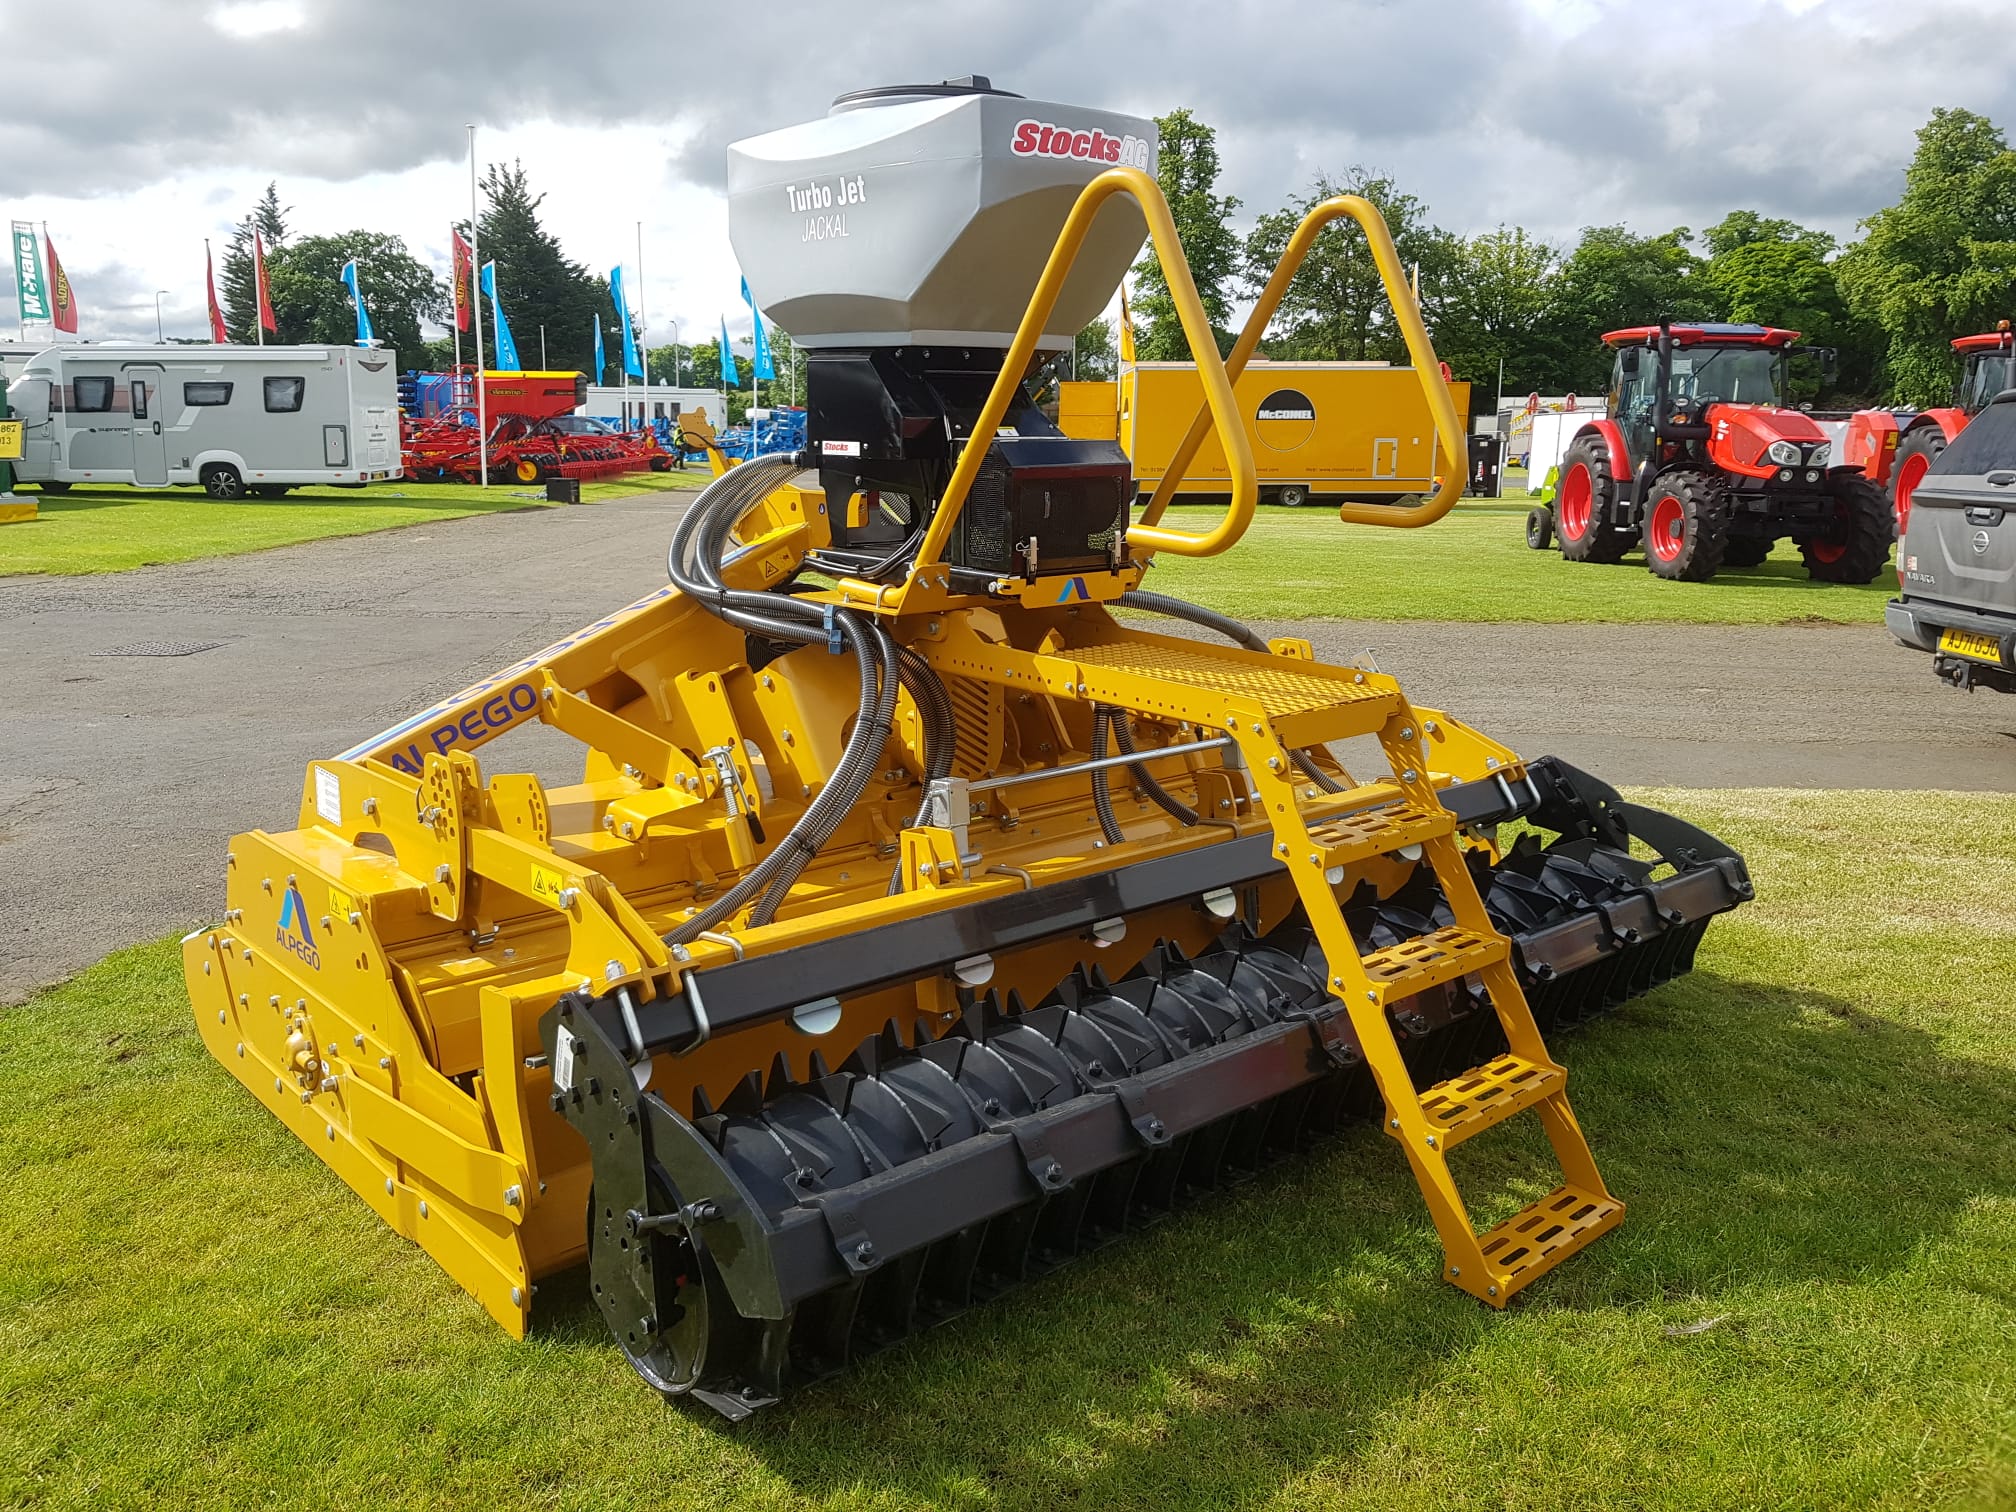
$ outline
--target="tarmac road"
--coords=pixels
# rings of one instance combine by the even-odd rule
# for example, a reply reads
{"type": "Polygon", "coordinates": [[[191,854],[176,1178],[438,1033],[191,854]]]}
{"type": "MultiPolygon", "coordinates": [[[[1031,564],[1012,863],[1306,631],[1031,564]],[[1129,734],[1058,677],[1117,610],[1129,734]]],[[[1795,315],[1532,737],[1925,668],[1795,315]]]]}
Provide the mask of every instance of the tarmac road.
{"type": "MultiPolygon", "coordinates": [[[[0,889],[9,907],[0,939],[0,1003],[16,1001],[121,946],[208,923],[221,907],[223,850],[239,829],[291,827],[305,767],[664,583],[664,549],[680,504],[662,495],[590,506],[479,517],[236,557],[96,577],[0,579],[0,661],[6,691],[0,741],[0,889]]],[[[1304,634],[1326,658],[1347,661],[1367,647],[1418,703],[1451,711],[1528,755],[1556,753],[1623,786],[2016,789],[2016,697],[1956,694],[1935,684],[1924,656],[1895,646],[1881,629],[1313,622],[1262,626],[1268,634],[1304,634]]],[[[537,729],[499,745],[513,767],[564,776],[579,768],[561,738],[537,729]]]]}

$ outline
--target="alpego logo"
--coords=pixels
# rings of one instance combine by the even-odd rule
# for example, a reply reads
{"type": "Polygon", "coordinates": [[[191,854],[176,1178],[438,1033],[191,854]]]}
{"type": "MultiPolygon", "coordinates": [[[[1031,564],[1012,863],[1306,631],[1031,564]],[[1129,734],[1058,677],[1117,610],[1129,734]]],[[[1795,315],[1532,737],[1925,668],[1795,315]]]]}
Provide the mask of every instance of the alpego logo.
{"type": "Polygon", "coordinates": [[[1010,149],[1015,156],[1075,159],[1151,169],[1148,140],[1136,136],[1112,137],[1099,130],[1078,130],[1032,119],[1025,119],[1016,124],[1010,149]]]}

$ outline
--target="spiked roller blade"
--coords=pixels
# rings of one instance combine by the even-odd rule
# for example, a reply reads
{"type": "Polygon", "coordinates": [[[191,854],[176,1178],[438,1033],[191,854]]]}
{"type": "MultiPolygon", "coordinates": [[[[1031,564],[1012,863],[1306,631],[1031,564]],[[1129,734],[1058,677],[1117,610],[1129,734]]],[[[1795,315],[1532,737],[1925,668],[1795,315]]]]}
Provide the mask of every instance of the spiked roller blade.
{"type": "MultiPolygon", "coordinates": [[[[1327,994],[1324,958],[1299,913],[1261,937],[1236,924],[1195,959],[1163,944],[1120,981],[1081,965],[1036,1004],[980,996],[942,1037],[907,1044],[889,1031],[858,1047],[840,1068],[803,1080],[752,1071],[720,1106],[678,1111],[638,1086],[606,1014],[586,995],[564,999],[544,1025],[550,1046],[566,1035],[573,1084],[563,1108],[595,1153],[590,1265],[595,1297],[633,1364],[654,1386],[739,1417],[851,1361],[1095,1249],[1378,1109],[1380,1102],[1341,1004],[1327,994]]],[[[1573,1023],[1687,969],[1707,920],[1738,900],[1732,882],[1709,888],[1691,870],[1654,881],[1654,867],[1610,846],[1570,839],[1546,850],[1524,842],[1478,879],[1494,921],[1509,935],[1522,976],[1558,1023],[1573,1023]]],[[[1487,1065],[1506,1048],[1497,1016],[1475,978],[1459,978],[1390,1004],[1388,1017],[1418,1089],[1487,1065]]],[[[1355,900],[1345,912],[1361,951],[1375,952],[1446,926],[1448,910],[1426,868],[1393,896],[1355,900]]]]}

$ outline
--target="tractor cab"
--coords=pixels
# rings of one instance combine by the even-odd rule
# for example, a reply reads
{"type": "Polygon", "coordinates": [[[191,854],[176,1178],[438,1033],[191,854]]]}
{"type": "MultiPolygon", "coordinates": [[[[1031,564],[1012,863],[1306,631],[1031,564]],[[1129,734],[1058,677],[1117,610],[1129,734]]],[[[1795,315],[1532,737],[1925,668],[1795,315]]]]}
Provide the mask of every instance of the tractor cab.
{"type": "Polygon", "coordinates": [[[1605,334],[1603,341],[1615,349],[1608,410],[1622,432],[1631,458],[1642,459],[1653,452],[1657,417],[1666,413],[1670,425],[1703,425],[1709,407],[1718,403],[1773,409],[1784,407],[1786,352],[1798,340],[1799,332],[1748,324],[1701,324],[1680,326],[1630,328],[1605,334]]]}
{"type": "Polygon", "coordinates": [[[1964,367],[1955,395],[1955,406],[1967,416],[1979,414],[2001,393],[2016,387],[2016,333],[2005,319],[1997,331],[1955,339],[1951,345],[1962,355],[1964,367]]]}

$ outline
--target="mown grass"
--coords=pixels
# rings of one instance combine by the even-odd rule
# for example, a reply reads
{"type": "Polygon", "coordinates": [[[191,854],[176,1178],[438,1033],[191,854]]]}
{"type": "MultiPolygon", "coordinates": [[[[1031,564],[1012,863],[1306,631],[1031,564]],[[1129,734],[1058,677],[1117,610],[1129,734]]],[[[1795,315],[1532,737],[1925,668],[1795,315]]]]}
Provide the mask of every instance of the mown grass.
{"type": "MultiPolygon", "coordinates": [[[[487,490],[475,485],[419,483],[404,479],[356,489],[299,489],[278,500],[214,501],[197,488],[142,490],[82,484],[61,495],[22,490],[40,505],[36,520],[0,526],[0,576],[31,573],[90,574],[249,552],[323,538],[363,534],[401,526],[511,510],[546,507],[543,487],[499,482],[487,490]]],[[[583,484],[584,503],[706,484],[708,474],[702,467],[681,472],[641,473],[583,484]]]]}
{"type": "MultiPolygon", "coordinates": [[[[1782,540],[1770,560],[1753,569],[1726,568],[1707,584],[1677,583],[1655,578],[1636,551],[1619,565],[1568,564],[1557,551],[1535,552],[1524,545],[1525,499],[1467,501],[1433,526],[1409,531],[1343,524],[1329,507],[1262,508],[1244,539],[1226,554],[1201,560],[1160,553],[1145,585],[1248,619],[1354,618],[1467,621],[1770,624],[1793,622],[1881,623],[1884,602],[1896,594],[1896,579],[1888,569],[1869,585],[1824,584],[1809,580],[1795,547],[1782,540]]],[[[1166,523],[1201,532],[1223,511],[1201,505],[1172,509],[1166,523]]]]}
{"type": "MultiPolygon", "coordinates": [[[[387,1232],[200,1049],[168,942],[126,951],[0,1018],[0,1506],[316,1505],[321,1507],[1144,1508],[1854,1507],[2016,1502],[2016,1035],[2007,992],[2016,975],[2016,795],[1653,794],[1746,850],[1761,898],[1710,931],[1695,974],[1556,1044],[1575,1076],[1577,1110],[1613,1188],[1632,1205],[1625,1225],[1496,1315],[1436,1280],[1439,1249],[1402,1161],[1367,1128],[731,1429],[651,1395],[622,1363],[576,1277],[547,1282],[533,1339],[512,1344],[415,1249],[387,1232]]],[[[1457,1170],[1484,1221],[1551,1185],[1525,1118],[1465,1148],[1457,1170]]]]}

